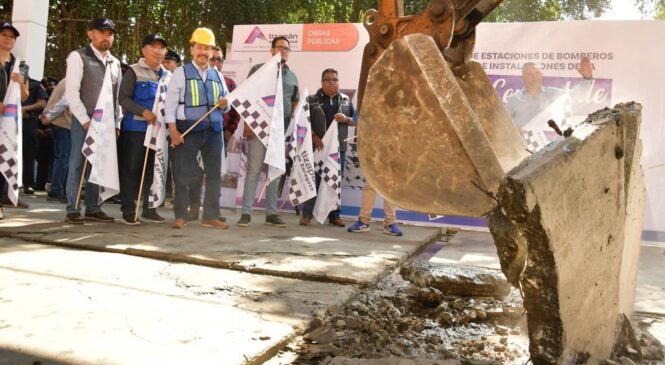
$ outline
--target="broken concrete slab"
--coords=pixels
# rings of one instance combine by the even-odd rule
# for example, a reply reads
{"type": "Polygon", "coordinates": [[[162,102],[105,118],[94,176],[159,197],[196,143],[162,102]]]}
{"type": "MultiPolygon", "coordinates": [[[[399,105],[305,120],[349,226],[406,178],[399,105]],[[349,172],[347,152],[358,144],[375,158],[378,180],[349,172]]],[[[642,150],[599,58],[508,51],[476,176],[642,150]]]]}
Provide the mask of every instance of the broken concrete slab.
{"type": "Polygon", "coordinates": [[[124,255],[64,249],[3,239],[0,243],[0,314],[0,364],[131,364],[258,364],[271,357],[293,337],[304,332],[315,311],[342,304],[357,293],[358,287],[328,283],[311,282],[166,262],[124,255]]]}
{"type": "Polygon", "coordinates": [[[510,293],[511,287],[501,272],[497,270],[492,270],[459,265],[435,264],[437,263],[416,261],[405,264],[400,271],[403,278],[421,287],[429,287],[437,289],[446,295],[488,297],[504,297],[510,293]]]}
{"type": "MultiPolygon", "coordinates": [[[[147,223],[140,226],[127,226],[117,222],[113,224],[95,223],[78,226],[69,225],[63,222],[63,213],[59,205],[46,203],[44,196],[30,200],[31,206],[28,210],[19,209],[8,211],[6,219],[0,222],[0,235],[74,248],[122,253],[170,261],[196,264],[269,275],[327,282],[367,285],[372,284],[426,244],[436,239],[441,231],[437,228],[403,226],[404,237],[393,237],[382,234],[382,229],[360,234],[352,234],[343,229],[322,225],[298,226],[298,216],[286,213],[282,217],[287,223],[287,228],[276,228],[263,225],[264,217],[263,212],[255,212],[250,228],[241,228],[233,225],[227,231],[204,228],[193,222],[184,230],[174,229],[168,224],[159,225],[147,223]]],[[[111,205],[104,205],[108,214],[119,219],[120,213],[111,205]]],[[[166,209],[159,209],[164,217],[173,213],[166,209]]],[[[235,222],[238,217],[228,216],[229,222],[235,222]]]]}
{"type": "Polygon", "coordinates": [[[469,266],[497,270],[501,270],[501,265],[497,253],[497,249],[494,243],[494,239],[489,232],[477,231],[461,230],[450,237],[447,241],[442,243],[438,250],[435,251],[427,249],[411,260],[427,261],[439,264],[448,264],[469,266]]]}
{"type": "Polygon", "coordinates": [[[639,253],[642,207],[644,188],[639,160],[641,147],[637,132],[641,121],[641,105],[631,103],[618,105],[615,109],[594,113],[574,131],[572,137],[558,140],[525,161],[509,173],[497,195],[499,207],[490,214],[490,229],[497,245],[502,267],[511,282],[518,281],[524,293],[524,302],[528,318],[531,357],[534,364],[559,364],[601,360],[609,357],[616,339],[618,318],[621,313],[632,315],[632,308],[623,298],[633,298],[639,253]]]}

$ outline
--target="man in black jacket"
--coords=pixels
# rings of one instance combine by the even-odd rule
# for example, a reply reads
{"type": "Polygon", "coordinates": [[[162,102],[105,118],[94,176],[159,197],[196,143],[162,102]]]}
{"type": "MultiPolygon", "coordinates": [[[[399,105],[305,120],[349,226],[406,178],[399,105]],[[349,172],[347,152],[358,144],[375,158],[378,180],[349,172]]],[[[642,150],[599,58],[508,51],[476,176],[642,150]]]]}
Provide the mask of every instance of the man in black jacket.
{"type": "MultiPolygon", "coordinates": [[[[332,123],[338,123],[338,134],[340,150],[340,170],[343,174],[348,131],[348,126],[354,126],[353,116],[355,111],[352,103],[349,97],[339,91],[339,81],[338,72],[334,69],[329,68],[322,72],[321,87],[316,94],[308,96],[308,100],[310,111],[310,117],[312,128],[312,137],[314,150],[318,150],[323,149],[322,139],[332,123]]],[[[308,225],[313,215],[314,206],[316,201],[316,197],[304,202],[303,215],[300,221],[300,225],[308,225]]],[[[328,216],[329,224],[333,226],[341,227],[345,226],[340,217],[340,210],[338,209],[330,212],[328,216]]],[[[318,174],[316,176],[316,182],[317,190],[320,183],[320,178],[318,174]]]]}

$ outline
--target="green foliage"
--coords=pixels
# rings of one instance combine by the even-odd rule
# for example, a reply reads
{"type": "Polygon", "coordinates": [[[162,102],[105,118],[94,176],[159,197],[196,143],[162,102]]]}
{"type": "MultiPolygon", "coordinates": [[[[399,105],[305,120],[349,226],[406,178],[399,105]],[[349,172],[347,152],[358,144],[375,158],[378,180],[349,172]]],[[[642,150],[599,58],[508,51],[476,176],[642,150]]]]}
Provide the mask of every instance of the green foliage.
{"type": "MultiPolygon", "coordinates": [[[[140,43],[143,36],[150,32],[158,32],[169,41],[171,47],[184,56],[188,56],[188,39],[194,29],[200,26],[207,26],[217,34],[217,42],[223,49],[226,43],[231,41],[233,28],[235,24],[298,23],[332,23],[361,22],[364,11],[378,6],[378,0],[158,0],[118,0],[110,1],[50,0],[50,8],[48,26],[46,76],[64,77],[65,70],[65,59],[71,51],[88,43],[86,32],[87,22],[92,18],[105,15],[116,21],[117,31],[113,53],[126,63],[134,63],[141,54],[140,43]]],[[[505,0],[485,21],[506,22],[578,19],[585,19],[599,15],[609,7],[611,0],[505,0]]],[[[643,9],[655,9],[657,16],[665,19],[665,0],[632,0],[643,9]]],[[[403,0],[406,15],[418,14],[429,4],[429,0],[403,0]]],[[[0,18],[10,19],[13,0],[0,0],[0,18]]]]}

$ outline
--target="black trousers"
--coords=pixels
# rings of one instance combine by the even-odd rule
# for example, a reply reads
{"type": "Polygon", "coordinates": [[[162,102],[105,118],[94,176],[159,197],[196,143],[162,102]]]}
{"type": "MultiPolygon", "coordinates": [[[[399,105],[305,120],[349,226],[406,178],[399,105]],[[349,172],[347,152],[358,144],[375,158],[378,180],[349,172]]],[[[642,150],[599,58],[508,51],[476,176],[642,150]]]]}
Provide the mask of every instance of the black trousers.
{"type": "MultiPolygon", "coordinates": [[[[134,214],[136,207],[136,202],[140,185],[146,149],[143,144],[145,132],[122,131],[118,142],[119,150],[120,193],[121,203],[121,211],[125,214],[134,214]]],[[[149,150],[142,193],[143,207],[143,212],[148,211],[148,198],[151,185],[153,180],[154,166],[154,150],[149,150]]]]}
{"type": "Polygon", "coordinates": [[[38,135],[37,131],[40,123],[37,117],[27,116],[23,118],[22,127],[22,140],[23,178],[23,187],[26,188],[30,187],[34,188],[35,184],[35,167],[36,155],[38,148],[38,135]]]}
{"type": "Polygon", "coordinates": [[[40,133],[38,136],[38,151],[36,159],[37,161],[37,174],[36,178],[35,189],[41,191],[45,190],[46,183],[51,181],[51,171],[54,157],[53,142],[50,128],[45,128],[41,125],[39,129],[40,133]]]}

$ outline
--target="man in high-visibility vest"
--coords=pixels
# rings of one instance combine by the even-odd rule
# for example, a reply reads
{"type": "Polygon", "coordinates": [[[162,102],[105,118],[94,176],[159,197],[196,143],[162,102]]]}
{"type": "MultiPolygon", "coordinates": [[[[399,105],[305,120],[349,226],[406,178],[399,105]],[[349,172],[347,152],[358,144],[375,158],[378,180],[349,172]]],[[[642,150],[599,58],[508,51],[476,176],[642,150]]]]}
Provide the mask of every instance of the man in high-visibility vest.
{"type": "Polygon", "coordinates": [[[175,70],[169,84],[165,106],[165,120],[169,128],[171,142],[174,147],[174,169],[175,187],[174,210],[175,218],[174,227],[183,229],[187,225],[189,198],[189,189],[192,169],[196,167],[196,154],[201,152],[204,167],[205,185],[204,209],[201,225],[206,227],[225,229],[229,226],[219,219],[219,200],[221,184],[222,134],[222,113],[230,110],[226,96],[228,91],[221,75],[217,70],[209,66],[209,62],[215,42],[214,32],[207,28],[196,28],[190,39],[190,50],[192,61],[175,70]],[[182,135],[189,130],[185,137],[182,135]]]}

